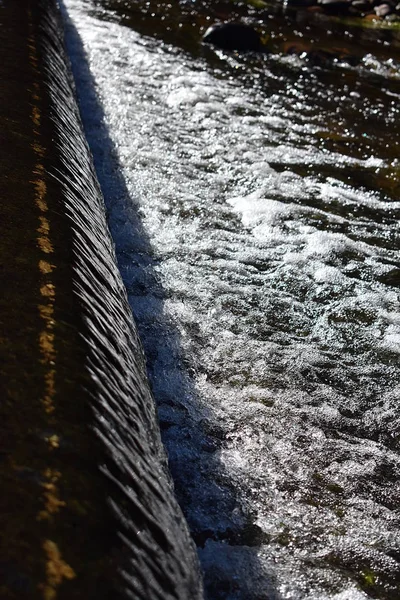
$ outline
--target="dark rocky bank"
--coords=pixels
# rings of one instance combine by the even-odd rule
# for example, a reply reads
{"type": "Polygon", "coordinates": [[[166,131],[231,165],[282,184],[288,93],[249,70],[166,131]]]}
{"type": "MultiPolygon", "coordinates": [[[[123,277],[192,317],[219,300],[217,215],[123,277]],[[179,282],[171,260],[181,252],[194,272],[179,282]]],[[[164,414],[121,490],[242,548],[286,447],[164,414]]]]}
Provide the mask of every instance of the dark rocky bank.
{"type": "Polygon", "coordinates": [[[339,17],[357,17],[368,20],[400,20],[400,3],[396,0],[361,0],[288,0],[288,7],[298,8],[299,9],[303,8],[311,12],[318,12],[339,17]]]}

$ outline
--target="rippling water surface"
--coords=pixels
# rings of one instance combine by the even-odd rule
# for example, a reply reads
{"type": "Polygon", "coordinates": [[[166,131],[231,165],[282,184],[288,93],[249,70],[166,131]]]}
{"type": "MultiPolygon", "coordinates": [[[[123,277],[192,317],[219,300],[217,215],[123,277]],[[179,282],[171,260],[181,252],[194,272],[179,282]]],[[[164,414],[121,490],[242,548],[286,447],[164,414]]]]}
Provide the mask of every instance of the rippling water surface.
{"type": "Polygon", "coordinates": [[[67,0],[66,7],[72,22],[67,37],[85,124],[104,191],[121,270],[146,351],[148,367],[177,494],[197,544],[209,599],[356,600],[367,598],[397,599],[400,579],[399,487],[399,359],[400,345],[398,225],[399,199],[399,114],[400,80],[399,43],[393,30],[364,29],[266,8],[258,11],[239,5],[235,10],[258,25],[269,38],[270,55],[248,56],[224,53],[200,45],[200,35],[209,22],[232,15],[233,4],[67,0]],[[92,74],[83,65],[81,42],[92,74]]]}

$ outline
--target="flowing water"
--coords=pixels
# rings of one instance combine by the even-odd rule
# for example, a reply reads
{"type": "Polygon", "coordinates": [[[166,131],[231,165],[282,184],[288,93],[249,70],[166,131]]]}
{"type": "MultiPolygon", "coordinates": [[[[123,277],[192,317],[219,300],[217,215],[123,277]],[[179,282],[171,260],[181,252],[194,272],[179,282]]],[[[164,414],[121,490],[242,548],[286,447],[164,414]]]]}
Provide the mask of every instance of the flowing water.
{"type": "Polygon", "coordinates": [[[362,28],[316,15],[225,3],[67,0],[67,45],[74,70],[85,128],[105,197],[119,264],[147,357],[148,369],[177,495],[197,545],[208,599],[359,600],[366,598],[397,599],[400,593],[399,462],[400,421],[398,408],[400,333],[399,299],[400,267],[398,258],[400,39],[393,24],[384,29],[362,28]],[[225,53],[199,44],[207,24],[236,13],[257,24],[268,39],[268,55],[225,53]]]}

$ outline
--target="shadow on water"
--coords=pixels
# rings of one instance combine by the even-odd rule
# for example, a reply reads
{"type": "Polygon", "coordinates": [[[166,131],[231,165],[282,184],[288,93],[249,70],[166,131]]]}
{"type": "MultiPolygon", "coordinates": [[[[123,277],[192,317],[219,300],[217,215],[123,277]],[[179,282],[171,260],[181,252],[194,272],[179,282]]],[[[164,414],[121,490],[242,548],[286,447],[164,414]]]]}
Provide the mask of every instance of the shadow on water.
{"type": "Polygon", "coordinates": [[[241,512],[239,493],[225,475],[218,455],[223,444],[224,434],[207,417],[206,410],[198,405],[195,388],[190,376],[190,366],[182,356],[180,332],[164,318],[165,293],[157,277],[157,261],[135,205],[123,177],[116,150],[108,131],[102,106],[96,94],[96,86],[88,64],[82,41],[63,4],[62,10],[66,33],[66,44],[73,72],[84,130],[93,155],[95,167],[106,205],[109,226],[115,243],[118,262],[145,351],[149,378],[157,404],[162,439],[167,450],[176,493],[197,546],[204,571],[206,596],[210,599],[243,598],[250,600],[280,600],[273,577],[259,560],[257,552],[262,539],[261,530],[251,522],[251,515],[231,516],[241,512]],[[239,585],[235,575],[240,569],[245,575],[239,585]],[[215,471],[219,474],[219,482],[215,484],[215,471]],[[207,478],[207,473],[213,473],[213,478],[207,478]]]}

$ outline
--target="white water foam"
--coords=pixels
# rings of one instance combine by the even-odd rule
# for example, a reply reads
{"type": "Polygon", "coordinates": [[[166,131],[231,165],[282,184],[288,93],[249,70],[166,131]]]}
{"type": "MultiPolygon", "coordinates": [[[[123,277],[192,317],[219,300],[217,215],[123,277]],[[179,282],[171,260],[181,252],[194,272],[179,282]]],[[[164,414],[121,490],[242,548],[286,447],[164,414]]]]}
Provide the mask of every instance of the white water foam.
{"type": "MultiPolygon", "coordinates": [[[[315,142],[323,126],[317,97],[334,93],[313,79],[312,98],[306,97],[307,82],[299,78],[287,88],[276,89],[277,75],[267,80],[272,89],[245,86],[239,78],[225,77],[202,62],[91,13],[92,3],[69,0],[66,4],[84,45],[115,152],[110,157],[96,140],[98,111],[81,105],[108,203],[109,221],[117,248],[121,269],[148,357],[149,370],[177,492],[199,548],[209,597],[238,599],[359,600],[370,597],[361,587],[397,572],[396,553],[400,545],[396,507],[399,488],[394,476],[399,473],[397,392],[399,339],[398,291],[381,281],[396,268],[398,226],[393,213],[400,207],[377,193],[342,183],[341,173],[350,166],[368,174],[390,165],[380,156],[362,158],[327,151],[315,142]],[[113,185],[113,172],[121,168],[127,188],[123,195],[113,185]],[[321,176],[301,172],[309,166],[321,166],[321,176]],[[297,98],[296,110],[289,104],[290,96],[297,98]]],[[[293,59],[283,60],[294,69],[303,67],[293,59]]]]}

